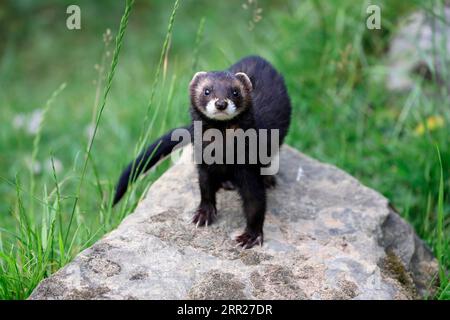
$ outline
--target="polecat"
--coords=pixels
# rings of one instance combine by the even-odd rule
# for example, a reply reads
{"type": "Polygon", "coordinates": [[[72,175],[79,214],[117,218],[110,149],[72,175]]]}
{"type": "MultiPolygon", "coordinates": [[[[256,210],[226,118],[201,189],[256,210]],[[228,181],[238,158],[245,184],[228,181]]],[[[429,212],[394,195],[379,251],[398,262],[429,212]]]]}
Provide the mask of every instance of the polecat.
{"type": "MultiPolygon", "coordinates": [[[[260,57],[250,56],[241,60],[224,71],[204,72],[197,72],[191,81],[189,88],[191,105],[190,110],[192,122],[201,121],[203,132],[212,128],[217,129],[224,133],[228,129],[256,129],[259,146],[246,144],[246,153],[252,148],[261,148],[259,129],[278,130],[280,146],[287,133],[290,122],[291,112],[290,101],[283,78],[270,63],[260,57]]],[[[197,164],[201,197],[200,203],[192,221],[199,226],[211,224],[216,215],[216,192],[222,187],[228,188],[234,185],[243,200],[243,209],[247,222],[245,231],[235,239],[243,248],[250,248],[263,242],[263,226],[266,208],[266,188],[274,183],[274,176],[262,176],[260,170],[264,165],[258,158],[257,163],[228,164],[224,161],[210,164],[203,163],[197,164]]],[[[171,140],[172,133],[179,128],[171,130],[152,144],[131,163],[127,167],[120,177],[113,202],[115,204],[120,200],[126,191],[129,183],[134,181],[141,173],[148,170],[164,157],[170,154],[180,142],[171,140]]],[[[201,146],[203,150],[213,141],[202,141],[201,146]]],[[[193,136],[193,124],[185,127],[193,136]]],[[[271,150],[271,139],[264,146],[271,150]]],[[[221,157],[226,159],[226,150],[221,157]]]]}

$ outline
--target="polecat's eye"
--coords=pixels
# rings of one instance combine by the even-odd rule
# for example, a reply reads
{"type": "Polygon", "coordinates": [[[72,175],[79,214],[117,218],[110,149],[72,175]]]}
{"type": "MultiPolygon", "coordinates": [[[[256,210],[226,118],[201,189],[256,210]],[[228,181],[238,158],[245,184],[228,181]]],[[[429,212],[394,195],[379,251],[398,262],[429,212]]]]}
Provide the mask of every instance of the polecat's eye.
{"type": "Polygon", "coordinates": [[[205,89],[204,92],[204,93],[206,96],[210,94],[210,90],[209,89],[205,89]]]}
{"type": "Polygon", "coordinates": [[[232,94],[233,94],[234,97],[238,97],[239,95],[239,91],[237,90],[233,90],[232,94]]]}

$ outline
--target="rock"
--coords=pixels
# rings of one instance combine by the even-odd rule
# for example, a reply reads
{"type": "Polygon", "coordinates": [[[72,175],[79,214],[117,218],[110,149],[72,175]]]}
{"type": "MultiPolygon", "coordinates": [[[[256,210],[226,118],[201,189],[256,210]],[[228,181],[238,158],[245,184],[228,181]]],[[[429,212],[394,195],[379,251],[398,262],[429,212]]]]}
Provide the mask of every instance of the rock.
{"type": "Polygon", "coordinates": [[[191,161],[183,161],[175,165],[151,186],[146,198],[138,206],[135,212],[126,218],[118,228],[81,253],[69,264],[47,279],[43,280],[31,295],[30,299],[413,299],[424,295],[437,271],[437,263],[429,251],[417,237],[411,227],[390,208],[386,199],[375,191],[364,186],[351,176],[333,166],[320,163],[285,145],[281,152],[280,172],[277,178],[278,186],[268,192],[268,207],[265,226],[264,246],[246,250],[237,247],[233,238],[243,230],[245,223],[236,192],[220,190],[218,196],[218,220],[207,228],[196,228],[190,221],[199,200],[196,172],[191,161]]]}
{"type": "Polygon", "coordinates": [[[394,35],[392,39],[388,55],[389,66],[387,83],[387,87],[391,90],[408,91],[413,88],[415,73],[429,79],[436,75],[436,79],[442,86],[448,79],[444,73],[450,66],[447,56],[450,51],[450,25],[447,24],[450,19],[450,7],[445,7],[440,10],[435,8],[434,13],[426,13],[425,11],[415,12],[406,18],[401,24],[398,30],[394,35]]]}

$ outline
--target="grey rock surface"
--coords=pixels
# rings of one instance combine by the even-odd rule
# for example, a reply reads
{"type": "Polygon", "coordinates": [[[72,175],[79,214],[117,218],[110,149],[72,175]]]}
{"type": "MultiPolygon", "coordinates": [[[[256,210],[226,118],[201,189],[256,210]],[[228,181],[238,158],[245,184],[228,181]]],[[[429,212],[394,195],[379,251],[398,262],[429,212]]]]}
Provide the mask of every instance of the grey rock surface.
{"type": "Polygon", "coordinates": [[[433,12],[419,11],[413,13],[404,19],[392,39],[388,55],[389,66],[387,83],[387,87],[391,90],[408,91],[412,89],[414,85],[414,78],[415,74],[431,78],[431,74],[435,75],[439,84],[449,86],[448,78],[444,73],[450,66],[448,55],[450,52],[450,27],[447,22],[450,20],[450,7],[446,6],[441,8],[435,7],[433,12]]]}
{"type": "Polygon", "coordinates": [[[182,161],[175,165],[151,186],[146,198],[138,206],[135,212],[126,218],[117,229],[111,232],[91,247],[83,251],[68,265],[41,283],[33,292],[30,299],[415,299],[425,294],[437,269],[436,261],[408,224],[389,207],[386,199],[375,191],[364,186],[351,176],[333,166],[318,162],[285,145],[281,150],[280,172],[277,178],[278,186],[268,192],[268,210],[264,229],[265,241],[263,246],[247,250],[236,247],[234,237],[243,230],[245,223],[238,196],[234,191],[218,191],[218,219],[207,228],[196,228],[190,221],[199,200],[196,171],[191,161],[182,161]]]}

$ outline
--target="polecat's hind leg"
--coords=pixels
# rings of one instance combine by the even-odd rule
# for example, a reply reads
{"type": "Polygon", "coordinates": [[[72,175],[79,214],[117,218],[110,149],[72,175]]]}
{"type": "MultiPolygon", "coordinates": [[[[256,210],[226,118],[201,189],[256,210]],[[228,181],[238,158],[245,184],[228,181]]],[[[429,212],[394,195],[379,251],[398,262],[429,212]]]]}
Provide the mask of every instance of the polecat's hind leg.
{"type": "Polygon", "coordinates": [[[236,240],[240,246],[246,249],[251,248],[256,245],[262,245],[263,241],[263,228],[266,206],[266,198],[265,187],[263,179],[259,172],[255,172],[250,170],[242,170],[237,179],[237,186],[243,201],[243,207],[246,218],[246,227],[244,233],[237,237],[236,240]]]}
{"type": "Polygon", "coordinates": [[[275,188],[277,184],[277,180],[275,175],[264,175],[263,178],[264,184],[267,189],[271,189],[275,188]]]}

